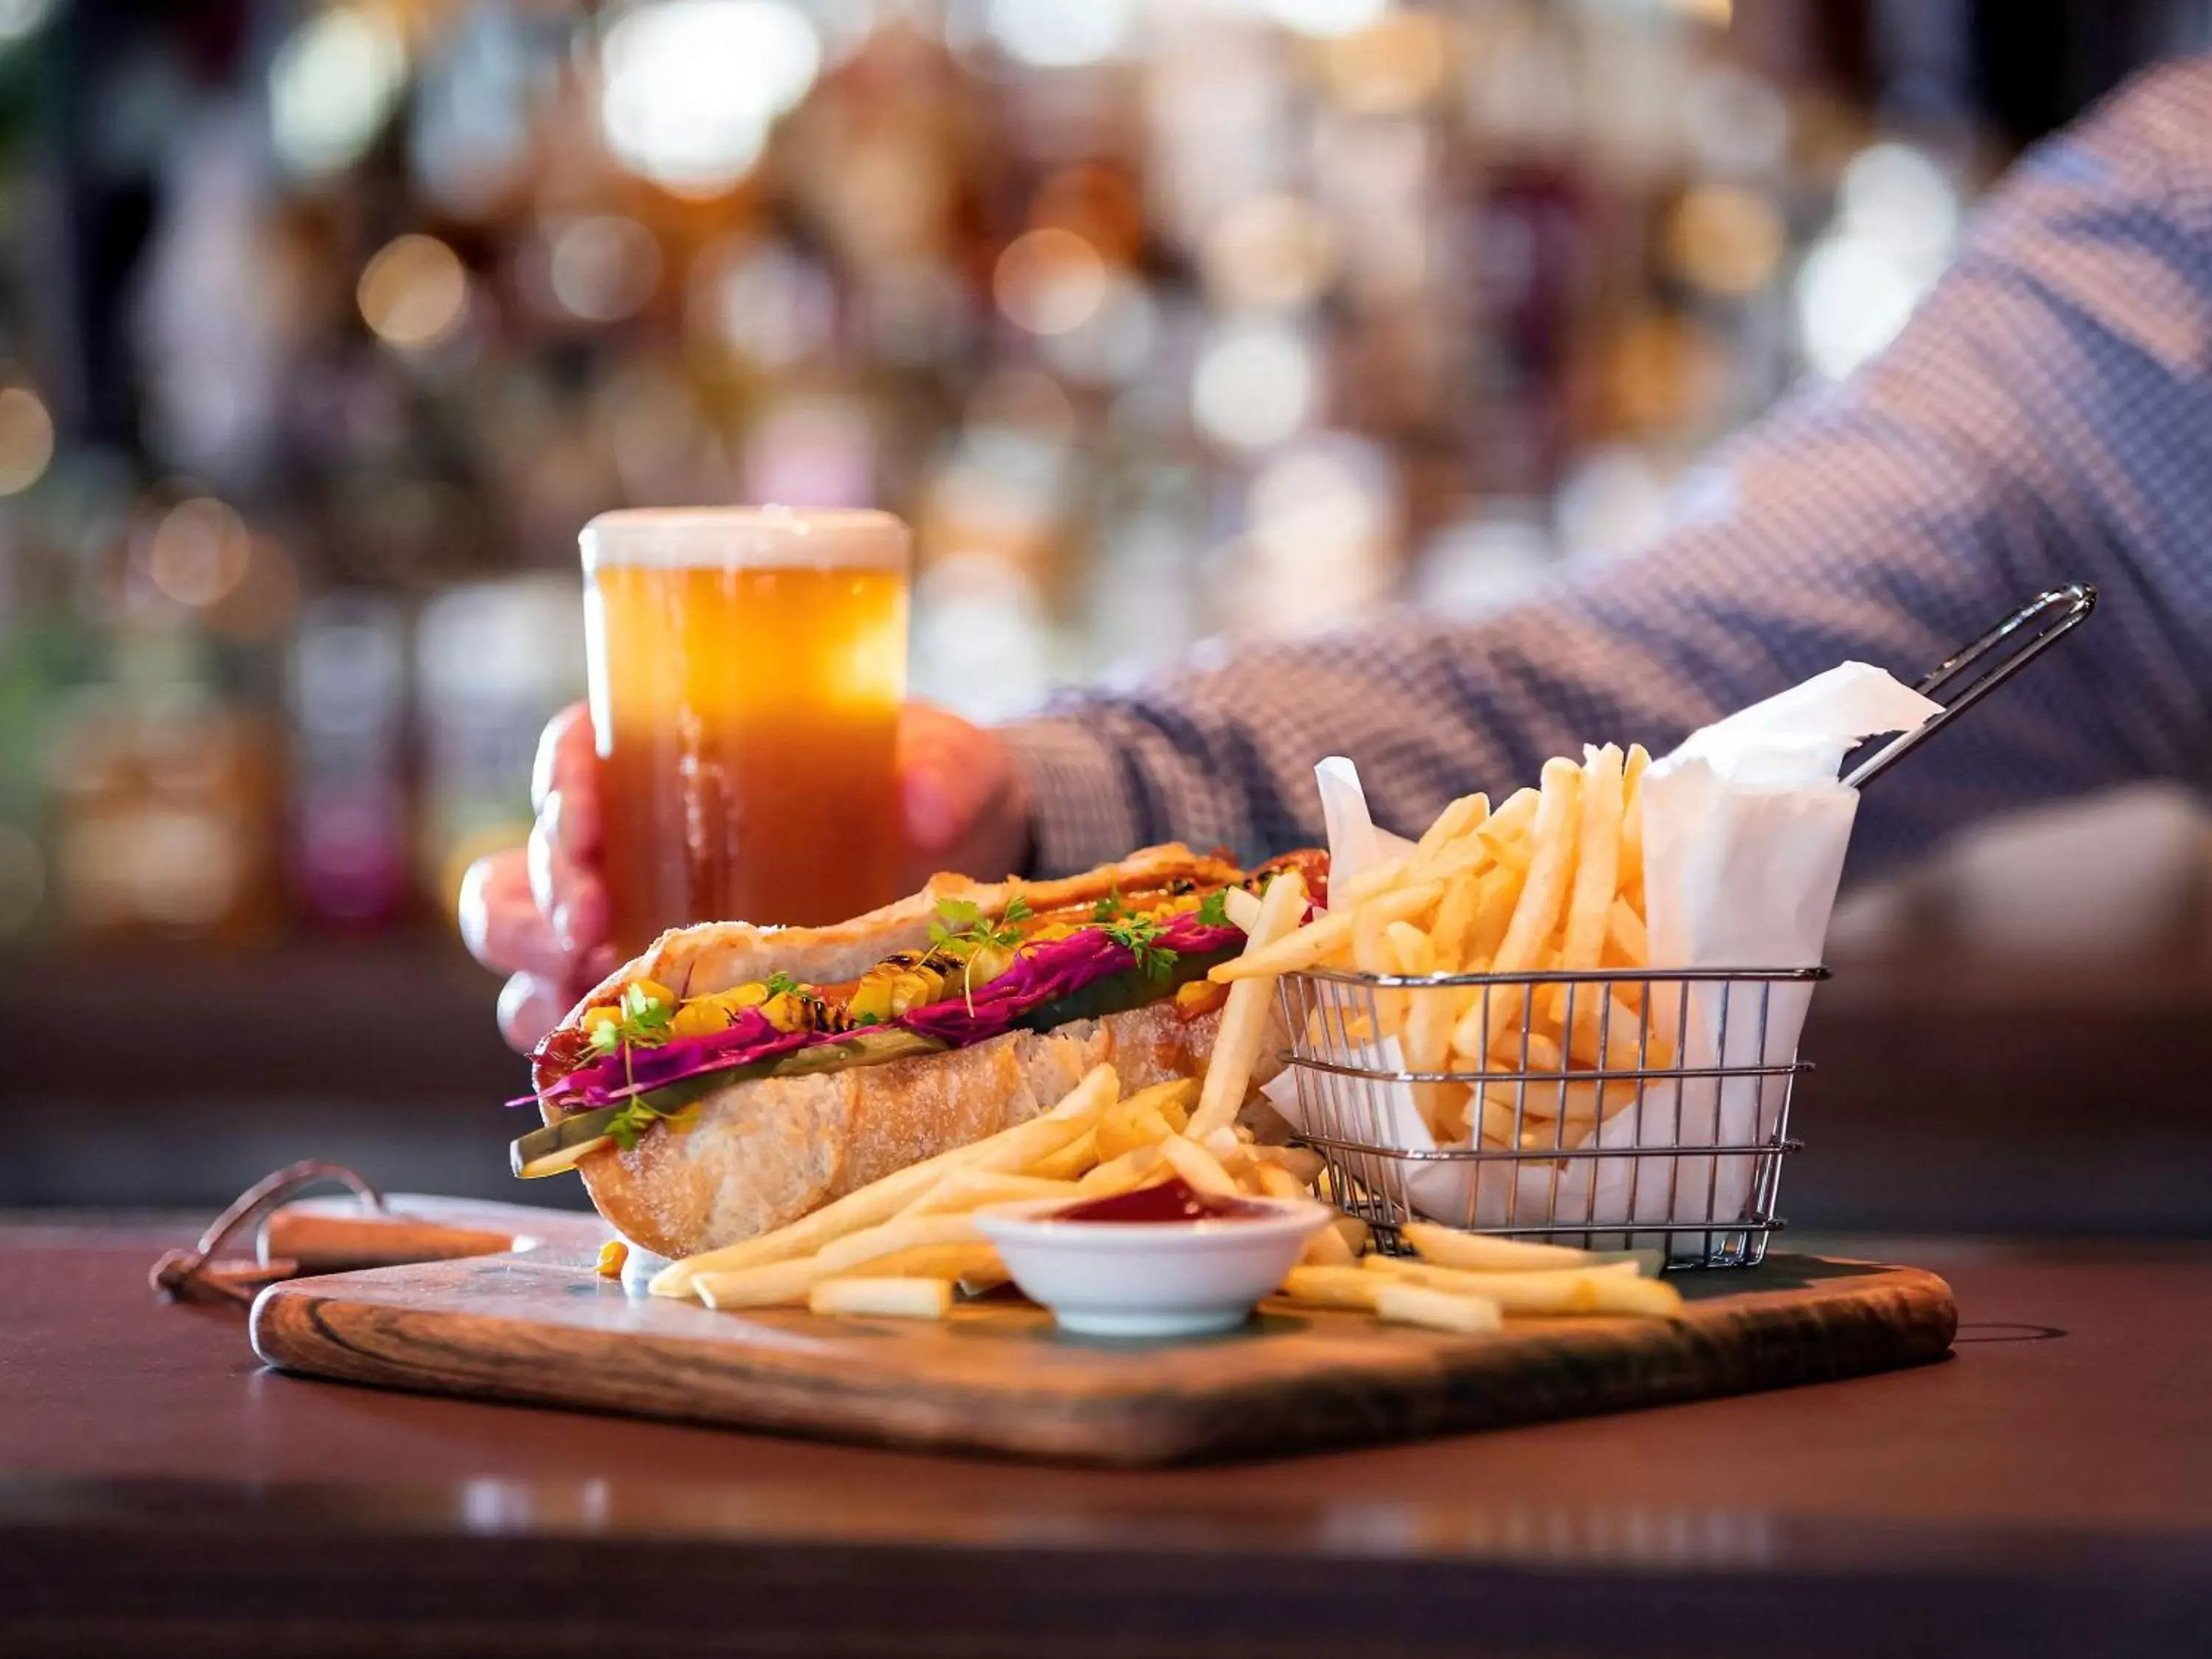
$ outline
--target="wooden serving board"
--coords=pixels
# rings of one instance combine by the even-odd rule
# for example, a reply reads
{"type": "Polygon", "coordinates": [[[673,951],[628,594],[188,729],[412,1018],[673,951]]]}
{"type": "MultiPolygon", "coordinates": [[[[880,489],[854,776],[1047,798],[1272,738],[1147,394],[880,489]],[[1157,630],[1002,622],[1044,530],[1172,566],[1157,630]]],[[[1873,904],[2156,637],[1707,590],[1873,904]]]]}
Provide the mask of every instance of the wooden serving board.
{"type": "Polygon", "coordinates": [[[518,1252],[346,1273],[270,1285],[253,1306],[252,1345],[265,1362],[290,1371],[416,1390],[629,1413],[898,1446],[1132,1467],[1255,1456],[1501,1426],[1848,1377],[1934,1360],[1948,1352],[1957,1321],[1950,1288],[1935,1274],[1909,1267],[1774,1255],[1759,1269],[1674,1274],[1689,1304],[1679,1322],[1610,1319],[1510,1321],[1503,1334],[1468,1338],[1379,1324],[1364,1315],[1267,1303],[1247,1328],[1216,1337],[1166,1342],[1110,1341],[1061,1335],[1042,1310],[996,1297],[960,1307],[945,1323],[878,1319],[830,1320],[797,1310],[718,1314],[692,1304],[633,1295],[592,1270],[603,1227],[593,1219],[507,1206],[412,1200],[402,1207],[461,1226],[504,1227],[526,1243],[518,1252]]]}

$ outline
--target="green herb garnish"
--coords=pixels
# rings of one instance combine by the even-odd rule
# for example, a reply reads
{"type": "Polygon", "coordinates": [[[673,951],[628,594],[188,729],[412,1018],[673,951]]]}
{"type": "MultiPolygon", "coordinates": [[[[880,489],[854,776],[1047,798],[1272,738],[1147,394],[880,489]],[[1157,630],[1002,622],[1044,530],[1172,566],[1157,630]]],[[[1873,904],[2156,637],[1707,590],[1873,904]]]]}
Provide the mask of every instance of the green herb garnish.
{"type": "Polygon", "coordinates": [[[985,949],[1015,950],[1022,941],[1019,924],[1032,915],[1025,898],[1018,895],[1011,901],[995,924],[984,915],[980,905],[972,901],[946,899],[939,902],[937,919],[931,923],[928,936],[933,945],[952,951],[963,958],[963,994],[969,1013],[974,1013],[972,975],[975,959],[985,949]]]}
{"type": "Polygon", "coordinates": [[[765,983],[763,1001],[769,1000],[780,995],[796,994],[803,988],[799,982],[787,973],[779,970],[770,974],[765,983]]]}
{"type": "Polygon", "coordinates": [[[628,1101],[607,1122],[603,1132],[613,1139],[623,1152],[633,1151],[641,1135],[657,1122],[666,1122],[672,1130],[681,1131],[690,1128],[696,1121],[701,1104],[696,1101],[671,1111],[664,1111],[648,1103],[643,1097],[636,1097],[628,1101]]]}
{"type": "Polygon", "coordinates": [[[1216,890],[1203,899],[1196,913],[1197,919],[1200,924],[1211,927],[1225,927],[1231,925],[1227,911],[1224,890],[1216,890]]]}
{"type": "Polygon", "coordinates": [[[1109,895],[1096,901],[1091,919],[1096,923],[1112,923],[1127,912],[1116,885],[1110,890],[1109,895]]]}
{"type": "Polygon", "coordinates": [[[1165,979],[1171,974],[1180,953],[1156,942],[1163,929],[1160,923],[1148,915],[1131,915],[1123,920],[1103,927],[1107,936],[1132,951],[1136,968],[1148,978],[1165,979]]]}
{"type": "Polygon", "coordinates": [[[676,1010],[673,1002],[659,1000],[637,982],[626,986],[617,1004],[618,1019],[601,1022],[592,1027],[590,1040],[594,1049],[603,1054],[637,1046],[653,1047],[666,1042],[676,1010]]]}

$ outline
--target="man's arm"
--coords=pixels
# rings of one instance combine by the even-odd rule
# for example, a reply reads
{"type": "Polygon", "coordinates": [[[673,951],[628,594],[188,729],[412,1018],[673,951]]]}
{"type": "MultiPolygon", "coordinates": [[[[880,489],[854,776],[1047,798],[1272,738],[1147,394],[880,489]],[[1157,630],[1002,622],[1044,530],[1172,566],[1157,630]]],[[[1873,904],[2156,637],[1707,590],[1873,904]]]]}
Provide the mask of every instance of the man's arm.
{"type": "Polygon", "coordinates": [[[2071,132],[2030,154],[1980,212],[1962,257],[1891,349],[1846,382],[1802,396],[1728,450],[1681,492],[1674,527],[1654,544],[1496,617],[1456,625],[1399,612],[1326,638],[1256,647],[1123,694],[1090,691],[1007,732],[1034,801],[1036,863],[1047,871],[1078,868],[1167,837],[1261,854],[1318,836],[1310,765],[1333,751],[1353,757],[1381,822],[1416,832],[1454,793],[1532,781],[1544,757],[1594,741],[1640,740],[1661,752],[1693,728],[1850,657],[1913,677],[2037,590],[2075,579],[2097,583],[2103,599],[2094,622],[1869,797],[1861,838],[1878,857],[2011,805],[2142,776],[2202,777],[2212,629],[2212,59],[2196,59],[2146,76],[2071,132]]]}

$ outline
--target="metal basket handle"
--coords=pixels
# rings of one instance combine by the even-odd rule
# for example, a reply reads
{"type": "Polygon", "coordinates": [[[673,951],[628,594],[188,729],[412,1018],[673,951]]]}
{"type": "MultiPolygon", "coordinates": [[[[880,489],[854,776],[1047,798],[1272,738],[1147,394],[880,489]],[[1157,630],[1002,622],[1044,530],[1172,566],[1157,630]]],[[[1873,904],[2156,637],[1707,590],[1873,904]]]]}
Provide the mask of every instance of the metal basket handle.
{"type": "Polygon", "coordinates": [[[1844,785],[1862,790],[2017,673],[2089,617],[2098,600],[2094,586],[2078,582],[2044,592],[1942,663],[1921,680],[1915,689],[1931,697],[1992,656],[1996,658],[1930,718],[1912,730],[1900,733],[1842,778],[1844,785]]]}

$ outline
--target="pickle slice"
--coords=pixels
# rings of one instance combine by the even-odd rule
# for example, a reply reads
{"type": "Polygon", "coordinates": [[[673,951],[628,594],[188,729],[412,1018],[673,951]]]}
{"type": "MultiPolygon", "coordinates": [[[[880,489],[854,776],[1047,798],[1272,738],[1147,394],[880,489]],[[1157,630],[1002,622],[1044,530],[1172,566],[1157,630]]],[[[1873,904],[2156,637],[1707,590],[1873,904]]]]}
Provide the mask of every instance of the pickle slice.
{"type": "MultiPolygon", "coordinates": [[[[864,1029],[764,1061],[698,1073],[641,1096],[644,1104],[668,1115],[714,1089],[731,1084],[773,1076],[805,1076],[900,1060],[941,1051],[947,1046],[940,1041],[896,1027],[864,1029]]],[[[592,1152],[615,1144],[606,1129],[623,1107],[616,1103],[575,1113],[515,1139],[510,1146],[510,1168],[518,1178],[532,1179],[559,1173],[592,1152]]]]}

